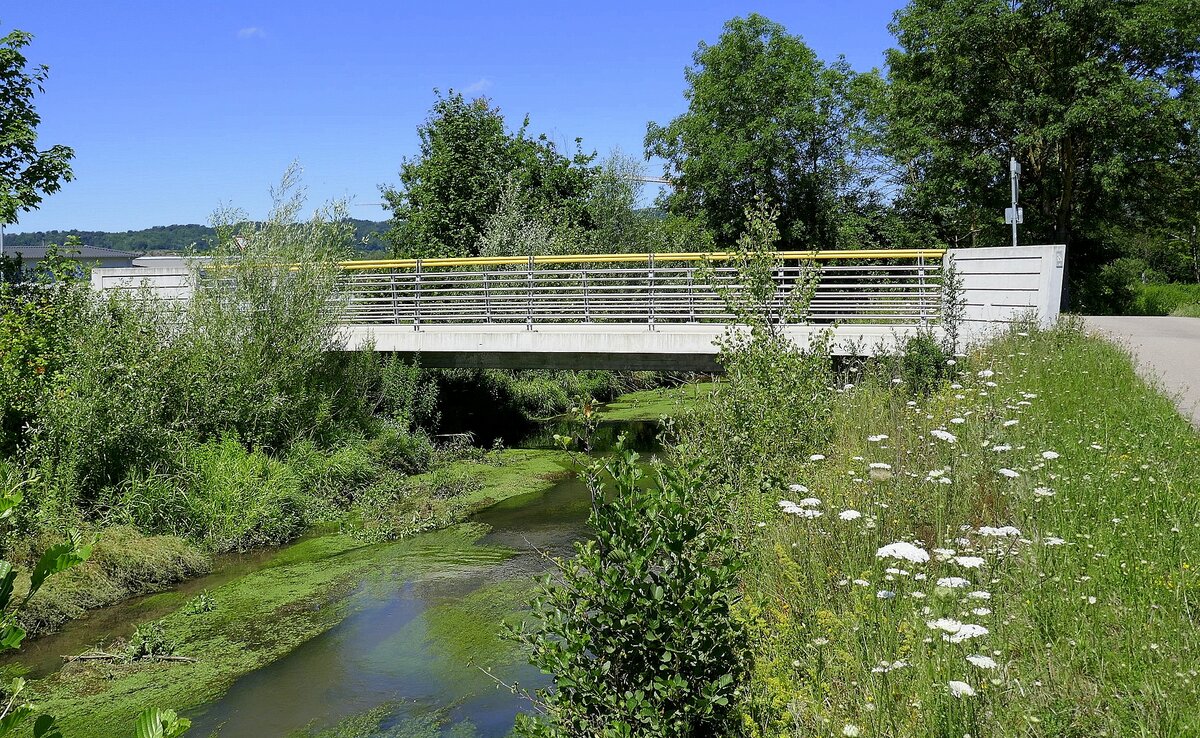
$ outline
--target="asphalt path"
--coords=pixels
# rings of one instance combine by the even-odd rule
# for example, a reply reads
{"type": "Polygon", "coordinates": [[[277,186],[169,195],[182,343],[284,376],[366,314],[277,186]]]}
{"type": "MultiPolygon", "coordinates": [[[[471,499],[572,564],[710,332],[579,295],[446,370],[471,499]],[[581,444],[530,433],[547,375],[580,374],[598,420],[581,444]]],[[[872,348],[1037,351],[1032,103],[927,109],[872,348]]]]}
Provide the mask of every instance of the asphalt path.
{"type": "Polygon", "coordinates": [[[1176,317],[1108,316],[1088,316],[1083,319],[1088,329],[1130,349],[1135,357],[1139,373],[1144,377],[1159,384],[1175,401],[1181,413],[1200,430],[1200,318],[1176,317]]]}

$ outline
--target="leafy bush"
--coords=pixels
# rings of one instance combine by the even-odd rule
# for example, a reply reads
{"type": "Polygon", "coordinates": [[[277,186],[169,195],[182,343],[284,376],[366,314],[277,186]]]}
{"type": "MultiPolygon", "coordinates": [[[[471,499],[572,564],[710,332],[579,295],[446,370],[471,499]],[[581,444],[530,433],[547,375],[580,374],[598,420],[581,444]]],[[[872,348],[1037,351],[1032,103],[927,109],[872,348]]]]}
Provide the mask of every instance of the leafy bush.
{"type": "Polygon", "coordinates": [[[512,634],[531,650],[531,662],[554,676],[554,688],[540,692],[536,698],[542,710],[538,717],[518,716],[517,732],[527,736],[707,736],[724,734],[749,662],[746,631],[733,613],[738,601],[737,577],[742,563],[725,517],[727,509],[721,495],[705,485],[693,467],[661,469],[653,480],[645,480],[634,453],[619,451],[607,469],[614,481],[612,489],[604,489],[599,469],[592,467],[587,478],[593,501],[590,522],[597,539],[577,544],[574,558],[558,562],[557,577],[547,578],[533,604],[538,627],[517,629],[512,634]]]}
{"type": "Polygon", "coordinates": [[[1200,284],[1188,284],[1173,283],[1169,284],[1150,284],[1138,285],[1127,313],[1133,315],[1165,316],[1173,314],[1178,310],[1187,306],[1200,304],[1200,284]]]}
{"type": "Polygon", "coordinates": [[[272,459],[261,448],[249,452],[232,438],[212,441],[188,450],[186,457],[187,494],[159,502],[155,507],[160,510],[174,502],[177,517],[171,522],[189,537],[205,540],[216,551],[243,550],[254,546],[278,543],[293,537],[305,526],[312,497],[301,492],[300,479],[291,467],[280,461],[272,459]]]}
{"type": "Polygon", "coordinates": [[[931,393],[952,374],[953,364],[948,363],[951,359],[940,342],[929,332],[921,331],[907,338],[903,345],[899,358],[900,374],[908,391],[916,395],[927,395],[931,393]]]}

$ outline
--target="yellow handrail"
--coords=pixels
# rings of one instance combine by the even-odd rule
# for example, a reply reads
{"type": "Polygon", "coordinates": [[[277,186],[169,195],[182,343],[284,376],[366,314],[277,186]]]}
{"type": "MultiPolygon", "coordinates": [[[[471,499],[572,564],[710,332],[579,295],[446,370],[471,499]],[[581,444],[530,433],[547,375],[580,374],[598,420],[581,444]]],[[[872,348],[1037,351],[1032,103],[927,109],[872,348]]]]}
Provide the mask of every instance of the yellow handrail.
{"type": "MultiPolygon", "coordinates": [[[[415,269],[420,262],[421,268],[527,265],[532,261],[529,256],[503,256],[499,257],[454,257],[446,258],[359,260],[339,262],[339,268],[348,271],[361,271],[387,269],[415,269]]],[[[864,259],[919,259],[941,260],[945,253],[944,249],[876,249],[868,250],[782,251],[775,253],[780,260],[797,260],[818,261],[864,259]]],[[[635,254],[570,255],[540,255],[531,257],[534,264],[649,263],[652,254],[635,254]]],[[[654,263],[676,262],[726,261],[736,255],[730,252],[674,252],[670,253],[653,254],[654,263]]]]}

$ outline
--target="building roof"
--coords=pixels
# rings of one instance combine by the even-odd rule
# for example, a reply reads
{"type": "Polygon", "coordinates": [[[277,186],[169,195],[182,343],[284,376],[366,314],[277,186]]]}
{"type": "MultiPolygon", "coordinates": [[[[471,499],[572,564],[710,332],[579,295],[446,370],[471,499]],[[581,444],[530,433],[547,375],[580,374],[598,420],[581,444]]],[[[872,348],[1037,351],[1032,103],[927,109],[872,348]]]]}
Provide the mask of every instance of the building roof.
{"type": "MultiPolygon", "coordinates": [[[[67,249],[60,247],[59,252],[68,258],[81,260],[111,258],[126,258],[131,259],[142,255],[138,252],[128,251],[100,247],[86,246],[78,246],[67,249]]],[[[4,254],[12,256],[19,253],[24,260],[39,260],[44,258],[48,249],[42,246],[24,246],[12,247],[5,247],[4,254]]]]}

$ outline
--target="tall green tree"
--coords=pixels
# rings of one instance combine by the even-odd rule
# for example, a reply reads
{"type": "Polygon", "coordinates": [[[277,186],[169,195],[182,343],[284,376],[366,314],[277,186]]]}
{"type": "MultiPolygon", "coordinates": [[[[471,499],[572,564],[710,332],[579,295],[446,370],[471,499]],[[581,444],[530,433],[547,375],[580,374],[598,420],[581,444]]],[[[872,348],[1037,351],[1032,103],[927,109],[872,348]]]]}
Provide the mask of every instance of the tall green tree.
{"type": "Polygon", "coordinates": [[[1008,159],[1014,156],[1022,165],[1023,241],[1068,243],[1070,268],[1078,279],[1115,254],[1114,228],[1141,220],[1171,217],[1171,209],[1196,207],[1177,198],[1169,188],[1182,170],[1195,165],[1200,148],[1197,64],[1200,59],[1200,15],[1194,0],[914,0],[898,12],[891,26],[899,47],[888,52],[889,87],[884,116],[886,152],[898,162],[902,197],[935,220],[940,236],[954,245],[1002,245],[1008,240],[1002,212],[1009,200],[1008,159]]]}
{"type": "Polygon", "coordinates": [[[38,207],[44,195],[58,191],[63,183],[73,178],[70,162],[75,153],[69,147],[58,145],[42,150],[37,148],[37,128],[42,121],[34,106],[35,94],[44,92],[42,85],[48,76],[48,67],[42,65],[30,67],[22,51],[32,40],[31,34],[15,29],[0,40],[0,225],[16,223],[19,212],[27,212],[38,207]]]}
{"type": "Polygon", "coordinates": [[[756,14],[728,21],[717,44],[700,43],[693,57],[694,66],[685,69],[687,111],[664,126],[650,122],[645,140],[646,155],[666,159],[665,174],[675,185],[664,206],[673,214],[703,217],[722,245],[731,245],[738,237],[746,208],[760,196],[779,206],[780,246],[786,248],[832,248],[838,245],[842,217],[860,184],[853,161],[853,136],[860,109],[853,101],[854,74],[843,60],[826,66],[800,37],[788,34],[782,26],[756,14]]]}
{"type": "Polygon", "coordinates": [[[594,156],[581,152],[579,139],[573,157],[564,156],[546,136],[530,137],[528,117],[516,131],[508,131],[501,110],[482,97],[469,100],[453,90],[443,97],[440,92],[427,119],[419,129],[420,155],[401,164],[399,187],[383,186],[381,191],[393,215],[389,239],[397,256],[454,256],[478,254],[478,242],[506,187],[521,192],[522,204],[533,213],[553,211],[569,223],[585,217],[584,204],[594,156]]]}

